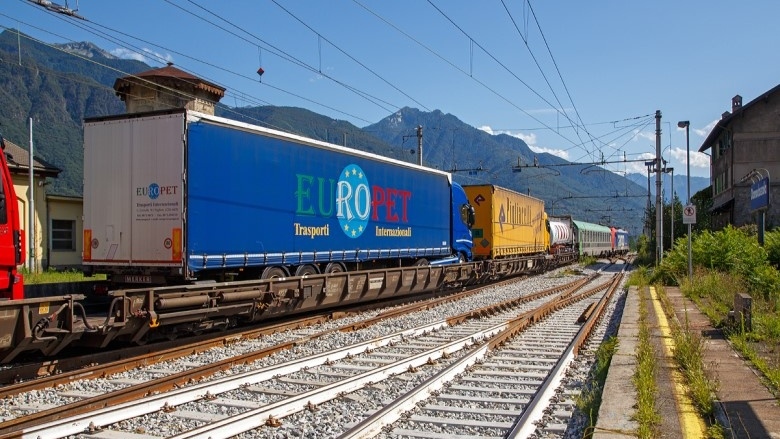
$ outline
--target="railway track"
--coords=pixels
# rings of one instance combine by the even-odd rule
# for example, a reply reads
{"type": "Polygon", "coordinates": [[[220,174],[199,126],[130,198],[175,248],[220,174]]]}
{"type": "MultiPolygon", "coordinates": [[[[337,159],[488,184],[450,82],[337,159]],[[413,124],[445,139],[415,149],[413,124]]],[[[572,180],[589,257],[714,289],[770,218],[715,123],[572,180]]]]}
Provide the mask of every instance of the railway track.
{"type": "MultiPolygon", "coordinates": [[[[321,354],[308,360],[295,360],[294,366],[266,366],[265,377],[283,376],[281,388],[272,388],[263,383],[262,372],[240,372],[233,370],[222,379],[218,376],[203,382],[159,395],[142,398],[140,406],[146,407],[145,419],[160,416],[168,420],[161,420],[157,423],[147,420],[141,423],[147,426],[123,431],[119,434],[142,434],[146,436],[155,436],[153,432],[164,432],[163,436],[172,436],[179,433],[167,430],[163,426],[184,424],[188,417],[197,419],[210,425],[219,425],[219,419],[225,416],[255,410],[262,410],[263,404],[279,404],[278,399],[283,397],[289,400],[289,404],[301,410],[300,398],[307,399],[304,405],[316,413],[318,404],[327,405],[333,397],[344,395],[370,383],[370,388],[378,388],[385,394],[379,381],[394,380],[386,376],[400,376],[400,370],[418,369],[427,371],[434,370],[431,366],[420,367],[425,364],[433,363],[437,357],[439,364],[446,364],[462,353],[466,347],[476,343],[486,344],[478,340],[489,336],[487,332],[483,333],[473,329],[471,334],[455,338],[448,347],[430,348],[418,354],[419,358],[412,356],[402,364],[402,360],[396,358],[400,353],[391,351],[392,355],[382,358],[377,349],[399,349],[400,340],[417,340],[418,346],[426,335],[437,328],[436,338],[441,338],[445,327],[452,331],[463,331],[467,326],[456,322],[469,321],[471,325],[478,324],[474,317],[488,313],[484,310],[476,313],[472,312],[454,316],[409,330],[392,332],[381,340],[371,339],[347,348],[335,349],[325,349],[325,358],[321,354]],[[346,369],[352,371],[352,375],[363,376],[362,381],[356,378],[354,383],[331,384],[324,378],[312,381],[310,369],[327,366],[337,360],[339,355],[349,365],[346,369]],[[369,376],[368,367],[383,369],[369,376]],[[244,402],[238,395],[250,394],[249,402],[244,402]],[[317,382],[326,387],[323,391],[311,386],[317,382]],[[367,355],[366,359],[357,360],[359,353],[367,355]],[[224,380],[230,380],[233,384],[219,384],[224,380]],[[178,407],[175,411],[167,412],[172,407],[178,407]],[[386,347],[391,343],[396,343],[395,347],[386,347]],[[315,398],[313,394],[326,395],[315,398]],[[366,350],[372,350],[371,354],[365,354],[366,350]],[[251,376],[258,376],[261,378],[248,378],[251,376]],[[294,374],[303,374],[299,378],[294,374]],[[441,352],[437,356],[433,352],[441,352]],[[220,390],[228,392],[220,394],[220,390]],[[394,357],[395,361],[389,363],[394,357]],[[220,395],[215,399],[211,398],[220,395]]],[[[68,434],[76,434],[86,431],[92,431],[92,437],[109,437],[111,429],[101,433],[97,431],[98,427],[118,422],[122,424],[131,424],[136,421],[123,421],[119,419],[139,408],[125,408],[130,403],[115,405],[101,405],[94,400],[82,415],[50,422],[39,426],[37,430],[31,430],[24,425],[41,424],[44,418],[26,422],[17,420],[12,426],[7,422],[0,424],[1,437],[20,437],[22,431],[26,431],[34,437],[59,437],[65,432],[64,425],[69,426],[68,434]],[[96,412],[91,409],[105,407],[96,412]],[[125,415],[117,415],[124,410],[125,415]]],[[[512,311],[504,311],[517,314],[517,306],[504,302],[497,305],[493,303],[493,309],[500,309],[513,306],[512,311]]],[[[272,425],[276,423],[275,419],[282,419],[281,415],[274,416],[264,419],[272,425]]],[[[147,396],[163,389],[155,390],[151,387],[146,390],[147,396]]],[[[248,425],[232,419],[228,424],[248,425]]],[[[159,385],[162,381],[150,380],[149,385],[159,385]]],[[[219,433],[209,432],[208,436],[218,437],[219,433]]],[[[245,421],[250,424],[258,420],[250,416],[251,421],[245,421]]],[[[125,379],[120,377],[113,380],[118,381],[125,379]]],[[[331,372],[331,377],[340,375],[331,372]]],[[[329,375],[320,373],[321,378],[329,375]]],[[[99,398],[97,395],[86,399],[99,398]]],[[[482,327],[490,324],[483,322],[482,327]]],[[[547,291],[547,296],[554,293],[547,291]]],[[[341,375],[347,374],[342,370],[341,375]]],[[[266,406],[265,410],[272,410],[266,406]]]]}

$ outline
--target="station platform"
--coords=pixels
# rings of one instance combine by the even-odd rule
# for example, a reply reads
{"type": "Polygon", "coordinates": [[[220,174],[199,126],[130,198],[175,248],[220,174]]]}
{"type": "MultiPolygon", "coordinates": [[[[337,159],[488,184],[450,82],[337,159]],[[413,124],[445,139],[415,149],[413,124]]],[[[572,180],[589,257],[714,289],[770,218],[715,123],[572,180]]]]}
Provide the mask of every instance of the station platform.
{"type": "MultiPolygon", "coordinates": [[[[713,328],[706,316],[702,314],[690,300],[684,298],[678,287],[665,287],[665,293],[673,305],[678,322],[687,322],[688,328],[701,334],[704,340],[704,361],[707,375],[718,382],[716,415],[720,424],[724,426],[726,438],[757,438],[780,439],[780,401],[762,384],[760,375],[731,346],[720,330],[713,328]]],[[[605,384],[594,439],[611,439],[637,437],[637,423],[632,418],[636,408],[637,396],[633,381],[636,365],[636,350],[639,338],[640,301],[642,297],[636,287],[630,287],[626,300],[618,335],[618,347],[613,357],[605,384]]],[[[661,312],[660,302],[654,289],[647,289],[644,295],[651,340],[655,348],[657,361],[656,394],[656,405],[661,421],[658,438],[706,438],[706,427],[693,408],[680,381],[679,373],[671,356],[673,345],[665,314],[661,312]]]]}

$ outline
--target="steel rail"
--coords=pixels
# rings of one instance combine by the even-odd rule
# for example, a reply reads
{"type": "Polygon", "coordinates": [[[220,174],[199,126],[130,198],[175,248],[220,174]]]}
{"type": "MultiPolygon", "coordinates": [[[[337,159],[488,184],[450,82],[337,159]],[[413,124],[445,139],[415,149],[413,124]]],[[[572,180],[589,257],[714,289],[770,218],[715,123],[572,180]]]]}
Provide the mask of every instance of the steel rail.
{"type": "MultiPolygon", "coordinates": [[[[90,412],[96,409],[114,406],[137,399],[144,398],[152,393],[171,390],[184,386],[191,382],[227,369],[239,364],[245,364],[270,355],[276,352],[292,348],[298,344],[330,334],[334,330],[328,330],[279,345],[191,369],[143,383],[136,384],[107,394],[92,397],[77,401],[65,407],[56,407],[0,423],[0,439],[7,438],[9,434],[27,429],[39,424],[90,412]]],[[[381,321],[414,311],[431,308],[446,302],[460,299],[480,292],[485,288],[515,282],[516,280],[508,280],[447,296],[404,305],[382,313],[363,322],[346,324],[335,330],[343,332],[351,331],[366,327],[381,321]]],[[[63,382],[69,382],[82,378],[95,378],[109,375],[108,371],[101,371],[101,366],[95,366],[94,371],[89,373],[76,371],[63,377],[55,376],[52,380],[63,382]]],[[[485,309],[475,313],[467,313],[449,320],[448,324],[495,312],[508,304],[501,304],[490,309],[485,309]]],[[[584,281],[576,281],[542,291],[529,296],[528,300],[535,296],[547,295],[571,288],[584,281]]],[[[110,365],[111,371],[122,371],[132,368],[132,364],[125,361],[120,361],[110,365]]],[[[276,326],[272,330],[280,330],[287,326],[301,327],[305,324],[287,324],[276,326]]],[[[180,352],[184,355],[195,352],[191,346],[184,346],[180,352]]],[[[160,361],[176,356],[159,354],[156,359],[160,361]]],[[[140,360],[139,364],[146,365],[155,363],[155,361],[140,360]]],[[[250,337],[240,337],[245,340],[250,337]]]]}
{"type": "Polygon", "coordinates": [[[527,327],[565,304],[572,303],[582,299],[599,291],[610,288],[614,284],[614,280],[597,286],[577,295],[565,294],[538,308],[524,313],[509,322],[505,330],[491,338],[485,345],[474,349],[465,356],[429,379],[412,391],[402,396],[356,425],[339,437],[343,439],[370,438],[375,436],[385,427],[395,422],[405,413],[412,409],[421,401],[427,398],[434,392],[438,390],[477,361],[484,357],[490,351],[501,345],[527,327]]]}

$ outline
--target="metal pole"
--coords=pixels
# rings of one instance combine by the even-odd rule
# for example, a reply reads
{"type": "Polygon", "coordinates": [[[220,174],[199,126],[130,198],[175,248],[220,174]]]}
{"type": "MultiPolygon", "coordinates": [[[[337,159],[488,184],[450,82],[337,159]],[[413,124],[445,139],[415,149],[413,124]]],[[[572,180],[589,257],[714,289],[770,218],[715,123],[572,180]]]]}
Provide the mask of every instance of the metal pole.
{"type": "Polygon", "coordinates": [[[422,156],[423,152],[422,139],[423,135],[422,132],[423,128],[420,124],[417,128],[418,148],[418,165],[422,165],[422,156]]]}
{"type": "MultiPolygon", "coordinates": [[[[691,204],[690,174],[690,150],[689,133],[690,121],[680,121],[677,126],[681,128],[684,127],[686,132],[687,172],[687,195],[686,206],[691,204]]],[[[692,228],[690,222],[687,227],[688,263],[688,278],[690,284],[692,281],[692,228]]]]}
{"type": "Polygon", "coordinates": [[[670,229],[670,248],[673,249],[674,247],[674,199],[675,195],[674,190],[674,168],[670,168],[671,172],[671,196],[670,215],[671,219],[670,224],[671,222],[670,229]]]}
{"type": "Polygon", "coordinates": [[[662,188],[661,164],[661,111],[657,110],[655,114],[656,126],[656,161],[655,165],[656,179],[656,264],[657,265],[661,262],[663,253],[663,234],[662,230],[663,216],[663,211],[662,196],[661,192],[662,188]]]}
{"type": "Polygon", "coordinates": [[[33,156],[34,152],[33,141],[33,120],[31,117],[29,120],[30,125],[29,130],[29,198],[28,202],[29,212],[29,268],[32,273],[36,272],[35,261],[35,225],[34,190],[34,177],[33,156]]]}

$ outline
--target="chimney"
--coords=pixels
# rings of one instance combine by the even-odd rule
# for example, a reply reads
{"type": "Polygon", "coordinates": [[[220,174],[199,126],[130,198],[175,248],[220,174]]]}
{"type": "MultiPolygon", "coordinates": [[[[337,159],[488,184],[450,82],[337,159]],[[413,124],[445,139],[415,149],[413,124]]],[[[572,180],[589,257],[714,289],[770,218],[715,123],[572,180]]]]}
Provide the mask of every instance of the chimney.
{"type": "Polygon", "coordinates": [[[722,119],[725,119],[731,115],[732,114],[728,111],[726,111],[722,113],[722,119]]]}
{"type": "Polygon", "coordinates": [[[739,95],[735,95],[732,99],[732,113],[736,112],[736,111],[742,107],[742,97],[739,95]]]}

